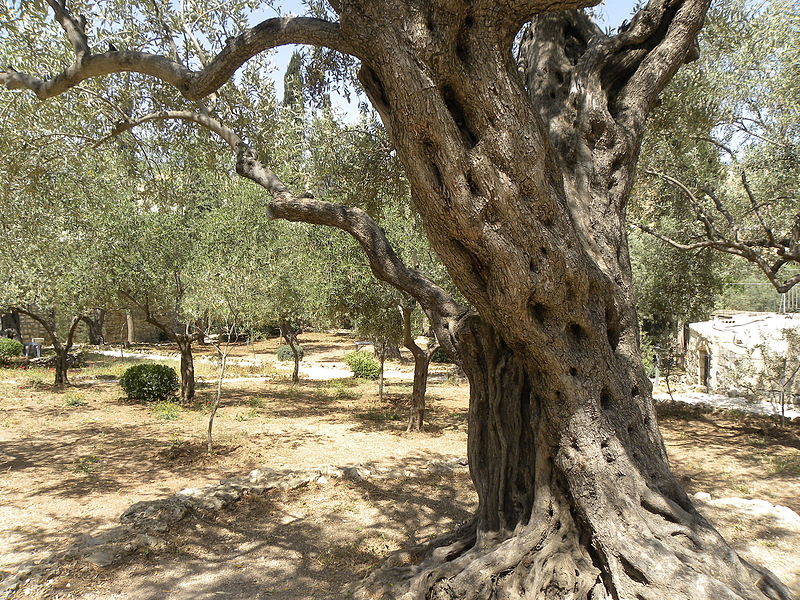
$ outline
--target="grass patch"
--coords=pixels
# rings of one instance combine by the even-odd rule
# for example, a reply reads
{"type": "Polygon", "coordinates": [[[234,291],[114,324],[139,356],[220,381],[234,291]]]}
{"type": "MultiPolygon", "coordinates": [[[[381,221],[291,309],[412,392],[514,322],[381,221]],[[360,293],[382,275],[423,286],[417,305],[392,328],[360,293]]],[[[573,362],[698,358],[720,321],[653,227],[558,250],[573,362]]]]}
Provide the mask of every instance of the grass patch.
{"type": "Polygon", "coordinates": [[[78,473],[90,474],[99,468],[101,462],[100,458],[94,455],[82,457],[77,461],[73,470],[78,473]]]}
{"type": "Polygon", "coordinates": [[[252,396],[247,399],[247,404],[250,408],[255,409],[262,409],[265,405],[264,398],[257,396],[252,396]]]}
{"type": "Polygon", "coordinates": [[[178,403],[167,401],[161,401],[154,404],[152,408],[152,412],[156,418],[166,421],[173,421],[178,420],[182,411],[182,407],[178,403]]]}
{"type": "Polygon", "coordinates": [[[83,407],[88,405],[88,402],[82,394],[78,392],[69,392],[64,395],[64,405],[68,407],[83,407]]]}
{"type": "Polygon", "coordinates": [[[777,475],[800,476],[800,456],[773,456],[768,459],[766,467],[767,473],[770,475],[777,475]]]}
{"type": "Polygon", "coordinates": [[[258,409],[252,408],[248,411],[241,413],[239,413],[233,418],[237,421],[242,421],[240,422],[248,421],[253,418],[257,417],[259,414],[258,409]]]}

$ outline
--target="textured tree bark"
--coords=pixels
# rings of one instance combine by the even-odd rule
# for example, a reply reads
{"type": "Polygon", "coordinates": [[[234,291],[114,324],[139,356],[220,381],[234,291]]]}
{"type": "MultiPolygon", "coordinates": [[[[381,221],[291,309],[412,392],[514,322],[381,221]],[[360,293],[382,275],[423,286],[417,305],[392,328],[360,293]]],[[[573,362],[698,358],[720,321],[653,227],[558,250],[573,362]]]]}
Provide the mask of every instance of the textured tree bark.
{"type": "Polygon", "coordinates": [[[527,50],[536,75],[523,90],[509,55],[491,40],[501,39],[491,14],[449,3],[450,12],[439,14],[434,9],[403,13],[404,27],[389,27],[374,10],[368,21],[342,14],[342,23],[374,36],[376,54],[390,48],[391,57],[375,57],[362,67],[360,79],[388,128],[406,172],[429,239],[457,285],[478,312],[450,325],[452,340],[471,385],[468,459],[480,501],[475,520],[456,534],[395,558],[366,581],[360,596],[412,599],[568,598],[697,599],[788,597],[786,589],[769,574],[742,561],[696,510],[670,471],[654,412],[650,384],[642,370],[624,218],[645,118],[661,80],[666,81],[688,54],[704,9],[699,4],[678,6],[683,38],[668,48],[647,41],[658,61],[650,74],[635,72],[644,54],[623,54],[619,63],[602,61],[612,50],[586,42],[595,34],[579,14],[547,15],[534,25],[527,50]],[[639,75],[657,78],[639,93],[639,75]]]}

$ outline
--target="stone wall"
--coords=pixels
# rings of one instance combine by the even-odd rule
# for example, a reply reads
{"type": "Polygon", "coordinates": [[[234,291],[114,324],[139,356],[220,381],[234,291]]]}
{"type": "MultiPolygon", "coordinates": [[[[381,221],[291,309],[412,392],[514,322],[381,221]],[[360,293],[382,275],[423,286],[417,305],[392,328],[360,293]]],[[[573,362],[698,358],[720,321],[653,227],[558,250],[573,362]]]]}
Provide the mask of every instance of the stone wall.
{"type": "MultiPolygon", "coordinates": [[[[103,331],[106,343],[121,343],[127,339],[127,316],[125,310],[108,310],[105,317],[103,331]]],[[[164,336],[161,330],[145,321],[144,314],[140,311],[131,311],[133,323],[134,335],[131,341],[141,343],[148,343],[164,341],[164,336]]],[[[26,315],[20,314],[22,340],[24,344],[30,342],[35,338],[44,338],[44,345],[51,345],[49,337],[44,327],[38,322],[26,315]]],[[[75,343],[88,343],[88,326],[82,321],[78,326],[75,336],[75,343]]],[[[69,323],[58,321],[58,328],[61,335],[66,331],[69,323]]],[[[168,324],[173,319],[163,318],[168,324]]]]}

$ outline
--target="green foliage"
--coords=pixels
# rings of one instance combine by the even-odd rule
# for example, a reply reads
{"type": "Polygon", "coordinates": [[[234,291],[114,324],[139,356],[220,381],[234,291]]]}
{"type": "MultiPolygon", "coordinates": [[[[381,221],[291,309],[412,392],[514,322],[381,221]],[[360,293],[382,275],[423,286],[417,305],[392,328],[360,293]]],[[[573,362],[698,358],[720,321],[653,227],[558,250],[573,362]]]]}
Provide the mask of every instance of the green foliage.
{"type": "Polygon", "coordinates": [[[326,383],[324,387],[328,393],[331,399],[337,401],[355,399],[359,397],[359,395],[355,390],[349,389],[355,384],[351,380],[339,379],[335,379],[326,383]]]}
{"type": "Polygon", "coordinates": [[[6,338],[0,338],[0,360],[15,357],[22,355],[24,348],[23,344],[14,339],[6,338]]]}
{"type": "Polygon", "coordinates": [[[173,421],[178,419],[182,411],[182,407],[177,403],[169,401],[159,401],[154,404],[152,408],[154,414],[158,419],[168,421],[173,421]]]}
{"type": "MultiPolygon", "coordinates": [[[[288,344],[284,344],[277,348],[276,353],[278,360],[283,362],[290,361],[294,361],[294,355],[291,348],[288,344]]],[[[304,350],[301,345],[297,347],[299,361],[304,358],[304,350]]]]}
{"type": "Polygon", "coordinates": [[[74,471],[78,473],[90,474],[96,470],[100,465],[101,460],[98,456],[92,455],[88,455],[80,458],[75,464],[74,471]]]}
{"type": "MultiPolygon", "coordinates": [[[[795,3],[784,0],[756,4],[742,0],[722,0],[713,4],[700,39],[700,59],[682,68],[662,95],[661,105],[650,117],[638,171],[641,175],[632,195],[629,212],[630,218],[683,245],[723,239],[751,241],[797,239],[798,193],[800,186],[800,80],[800,50],[795,3]],[[666,177],[680,181],[687,189],[681,189],[666,177]]],[[[698,282],[713,280],[711,286],[697,286],[701,305],[707,305],[720,290],[713,285],[724,266],[708,252],[685,252],[685,260],[671,256],[678,251],[655,241],[631,249],[640,265],[637,284],[646,278],[650,289],[639,295],[640,311],[655,313],[673,306],[690,315],[697,307],[687,307],[685,299],[692,296],[692,279],[699,275],[698,282]]],[[[748,281],[750,266],[734,258],[731,281],[748,281]]],[[[778,264],[778,279],[788,280],[796,268],[791,259],[778,264]]],[[[773,248],[759,250],[759,244],[749,244],[771,265],[775,262],[773,248]]]]}
{"type": "Polygon", "coordinates": [[[364,351],[357,351],[348,354],[344,357],[344,361],[353,372],[355,377],[361,379],[367,379],[376,380],[380,375],[380,365],[376,359],[369,353],[364,351]]]}
{"type": "Polygon", "coordinates": [[[123,373],[119,383],[129,399],[153,402],[164,400],[174,395],[180,387],[177,374],[173,368],[163,364],[141,364],[130,367],[123,373]]]}
{"type": "Polygon", "coordinates": [[[85,399],[82,394],[75,392],[71,392],[67,394],[66,393],[65,398],[64,405],[68,407],[83,407],[88,405],[88,403],[85,399]]]}
{"type": "Polygon", "coordinates": [[[655,355],[656,351],[649,335],[643,331],[640,337],[640,349],[642,358],[642,362],[646,373],[651,376],[654,373],[655,361],[655,355]]]}
{"type": "Polygon", "coordinates": [[[434,351],[431,356],[431,362],[436,363],[454,363],[454,361],[449,355],[442,347],[437,347],[434,351]]]}

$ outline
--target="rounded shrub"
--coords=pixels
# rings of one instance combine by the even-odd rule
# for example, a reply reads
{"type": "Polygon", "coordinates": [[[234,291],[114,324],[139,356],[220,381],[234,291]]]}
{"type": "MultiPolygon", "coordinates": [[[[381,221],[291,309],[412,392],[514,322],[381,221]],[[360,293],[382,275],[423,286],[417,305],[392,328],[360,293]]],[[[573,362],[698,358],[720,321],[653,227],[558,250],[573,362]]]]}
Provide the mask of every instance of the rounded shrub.
{"type": "MultiPolygon", "coordinates": [[[[288,361],[294,361],[294,355],[291,348],[288,344],[284,344],[277,348],[276,353],[278,360],[283,362],[288,361]]],[[[304,350],[302,346],[298,346],[298,351],[299,359],[302,360],[304,356],[304,350]]]]}
{"type": "Polygon", "coordinates": [[[141,364],[127,368],[120,379],[120,385],[129,399],[150,402],[156,402],[172,397],[180,387],[178,376],[173,368],[162,364],[141,364]]]}
{"type": "Polygon", "coordinates": [[[361,379],[377,379],[380,375],[380,364],[370,353],[363,351],[357,351],[346,355],[343,360],[353,372],[355,377],[361,379]]]}
{"type": "Polygon", "coordinates": [[[20,356],[22,355],[24,348],[23,344],[15,339],[7,338],[0,338],[0,359],[10,358],[20,356]]]}
{"type": "Polygon", "coordinates": [[[454,363],[454,361],[449,355],[442,347],[437,347],[433,352],[431,356],[431,362],[436,363],[454,363]]]}

